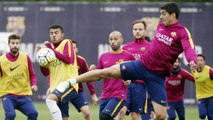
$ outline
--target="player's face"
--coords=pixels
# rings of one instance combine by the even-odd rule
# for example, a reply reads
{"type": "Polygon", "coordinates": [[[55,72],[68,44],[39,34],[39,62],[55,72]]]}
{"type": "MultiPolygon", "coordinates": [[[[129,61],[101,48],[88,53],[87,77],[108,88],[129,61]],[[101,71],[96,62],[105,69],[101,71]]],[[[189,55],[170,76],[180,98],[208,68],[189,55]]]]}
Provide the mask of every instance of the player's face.
{"type": "Polygon", "coordinates": [[[145,28],[143,23],[137,23],[133,25],[133,29],[132,30],[133,34],[136,39],[140,39],[144,37],[146,32],[145,28]]]}
{"type": "Polygon", "coordinates": [[[58,28],[56,29],[50,29],[50,38],[53,43],[58,43],[62,41],[64,36],[64,32],[63,34],[62,31],[58,28]]]}
{"type": "Polygon", "coordinates": [[[77,53],[78,51],[77,45],[74,43],[73,42],[73,47],[75,52],[77,53]]]}
{"type": "Polygon", "coordinates": [[[198,59],[197,63],[197,67],[201,67],[200,68],[204,67],[205,63],[205,59],[204,61],[203,57],[199,56],[196,58],[198,59]]]}
{"type": "Polygon", "coordinates": [[[121,45],[123,41],[120,35],[118,34],[111,34],[109,37],[109,43],[111,47],[112,50],[115,51],[119,49],[120,49],[121,45]]]}
{"type": "Polygon", "coordinates": [[[18,39],[11,39],[9,43],[10,52],[14,54],[18,53],[20,48],[20,40],[18,39]]]}
{"type": "Polygon", "coordinates": [[[173,65],[173,68],[176,68],[180,67],[180,63],[178,59],[177,59],[173,65]]]}
{"type": "Polygon", "coordinates": [[[162,22],[165,26],[168,26],[172,24],[173,14],[170,15],[166,10],[162,9],[160,12],[160,18],[162,22]]]}

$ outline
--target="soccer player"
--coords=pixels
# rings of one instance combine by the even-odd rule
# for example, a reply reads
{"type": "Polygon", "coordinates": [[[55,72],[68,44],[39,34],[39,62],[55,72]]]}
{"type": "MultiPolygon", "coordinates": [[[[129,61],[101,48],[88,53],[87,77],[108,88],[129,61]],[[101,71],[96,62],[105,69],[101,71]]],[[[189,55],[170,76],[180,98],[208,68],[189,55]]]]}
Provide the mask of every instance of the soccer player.
{"type": "Polygon", "coordinates": [[[166,77],[165,83],[166,87],[167,98],[168,106],[167,112],[168,114],[168,120],[174,120],[176,119],[176,115],[175,112],[176,110],[179,120],[185,120],[185,110],[183,101],[184,93],[185,82],[186,80],[190,80],[190,81],[194,82],[194,80],[193,75],[184,69],[180,67],[180,60],[179,57],[173,65],[172,71],[169,77],[166,77]]]}
{"type": "Polygon", "coordinates": [[[27,96],[32,95],[32,90],[37,91],[37,85],[36,78],[32,64],[32,63],[28,55],[20,51],[21,40],[20,36],[13,34],[8,37],[8,45],[11,51],[5,54],[0,57],[0,96],[2,100],[3,107],[5,115],[5,120],[15,120],[16,115],[15,110],[16,109],[18,110],[28,117],[28,120],[37,120],[38,114],[38,113],[31,100],[31,99],[27,96]]]}
{"type": "Polygon", "coordinates": [[[165,85],[165,77],[170,75],[170,72],[172,68],[173,63],[175,62],[178,57],[178,55],[184,51],[187,60],[191,69],[196,68],[197,58],[193,41],[189,32],[186,28],[179,24],[178,20],[179,14],[179,9],[176,3],[169,3],[162,6],[160,10],[160,17],[161,21],[157,27],[156,32],[153,39],[149,49],[144,53],[140,59],[132,62],[128,62],[115,65],[104,69],[98,70],[93,70],[79,76],[75,78],[68,79],[67,81],[63,82],[57,86],[57,90],[61,92],[73,85],[80,82],[95,81],[95,80],[111,78],[122,78],[125,80],[144,80],[148,90],[156,116],[157,120],[166,120],[167,107],[165,85]]]}
{"type": "Polygon", "coordinates": [[[70,102],[68,101],[72,98],[68,98],[66,95],[68,94],[77,95],[78,89],[78,84],[69,89],[68,89],[62,93],[55,92],[53,91],[56,87],[58,84],[71,77],[75,77],[78,76],[78,72],[76,54],[74,51],[73,45],[71,40],[67,39],[63,40],[64,34],[63,28],[59,25],[54,25],[49,28],[49,33],[52,44],[48,40],[43,43],[49,48],[53,50],[55,54],[57,59],[56,63],[52,64],[51,64],[45,68],[40,69],[44,75],[47,76],[49,75],[50,82],[50,86],[48,91],[56,96],[61,96],[59,97],[61,98],[57,97],[53,100],[49,99],[50,94],[48,95],[46,99],[46,103],[50,111],[53,118],[53,120],[62,120],[62,116],[64,120],[68,119],[69,115],[68,114],[68,109],[70,108],[62,106],[62,103],[70,102]],[[58,101],[58,106],[57,104],[58,101]]]}
{"type": "Polygon", "coordinates": [[[198,105],[199,115],[200,119],[204,120],[204,119],[208,118],[208,120],[213,120],[213,69],[212,69],[208,66],[205,63],[205,56],[202,54],[198,54],[197,71],[197,72],[193,74],[195,79],[196,91],[196,97],[198,101],[198,105]]]}
{"type": "MultiPolygon", "coordinates": [[[[118,119],[121,120],[123,120],[126,112],[128,108],[129,113],[130,112],[132,120],[139,120],[139,117],[141,113],[141,118],[144,120],[149,120],[150,118],[150,116],[148,112],[146,115],[147,109],[146,111],[148,101],[147,96],[148,96],[147,93],[145,85],[143,80],[135,80],[131,82],[131,83],[128,87],[128,92],[127,96],[126,105],[120,112],[118,119]]],[[[132,26],[132,31],[134,38],[134,40],[123,47],[123,49],[133,54],[133,55],[136,59],[140,59],[141,58],[143,53],[148,49],[151,43],[147,41],[145,37],[146,33],[147,25],[145,21],[140,19],[138,20],[133,21],[132,26]]]]}
{"type": "MultiPolygon", "coordinates": [[[[124,82],[124,80],[122,79],[118,79],[110,78],[108,79],[104,79],[104,82],[101,96],[100,101],[100,109],[99,114],[100,120],[112,120],[116,117],[120,110],[124,105],[126,98],[128,88],[124,82]]],[[[123,43],[123,39],[122,34],[118,31],[114,31],[109,34],[109,42],[111,49],[111,51],[103,54],[100,57],[98,61],[98,64],[97,69],[100,69],[107,68],[114,65],[114,64],[118,64],[125,61],[130,61],[135,60],[134,56],[129,53],[128,53],[122,49],[121,44],[123,43]]]]}
{"type": "MultiPolygon", "coordinates": [[[[88,103],[83,93],[83,87],[82,83],[79,83],[79,87],[78,94],[74,96],[75,95],[69,96],[73,99],[70,100],[79,112],[81,111],[83,113],[85,120],[91,120],[91,115],[90,115],[88,103]]],[[[89,71],[89,69],[86,61],[82,56],[78,55],[77,54],[77,59],[78,71],[79,75],[89,71]]],[[[93,104],[97,104],[98,98],[97,98],[93,83],[91,82],[86,82],[87,85],[90,91],[91,96],[93,103],[93,104]]],[[[78,52],[78,46],[76,41],[73,41],[73,46],[76,53],[78,52]]],[[[68,104],[69,103],[65,104],[68,105],[68,104]]]]}

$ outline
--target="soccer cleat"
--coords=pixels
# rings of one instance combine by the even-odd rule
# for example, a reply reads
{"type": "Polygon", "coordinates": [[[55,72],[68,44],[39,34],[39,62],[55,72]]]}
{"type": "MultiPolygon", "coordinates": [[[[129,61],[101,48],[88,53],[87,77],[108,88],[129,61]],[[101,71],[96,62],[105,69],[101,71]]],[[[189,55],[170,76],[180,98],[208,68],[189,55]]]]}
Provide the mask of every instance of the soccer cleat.
{"type": "Polygon", "coordinates": [[[57,90],[62,93],[68,88],[71,86],[69,82],[70,81],[64,81],[60,83],[56,88],[56,90],[57,90]]]}

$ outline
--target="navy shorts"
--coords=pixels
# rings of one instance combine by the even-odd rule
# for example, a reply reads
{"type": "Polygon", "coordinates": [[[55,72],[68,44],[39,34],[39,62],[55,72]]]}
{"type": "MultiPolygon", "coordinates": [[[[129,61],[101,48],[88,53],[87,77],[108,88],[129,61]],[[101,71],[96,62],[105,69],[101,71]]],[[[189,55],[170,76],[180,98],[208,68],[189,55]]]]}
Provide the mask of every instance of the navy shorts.
{"type": "Polygon", "coordinates": [[[185,111],[184,104],[183,100],[181,100],[177,102],[168,102],[168,106],[169,108],[167,110],[168,116],[168,120],[174,120],[172,119],[176,118],[176,114],[175,111],[176,111],[178,116],[180,120],[185,119],[185,111]]]}
{"type": "Polygon", "coordinates": [[[198,100],[198,105],[199,115],[200,119],[204,119],[207,115],[208,120],[213,120],[213,97],[209,97],[207,98],[203,98],[198,100]]]}
{"type": "Polygon", "coordinates": [[[70,102],[74,105],[78,112],[81,112],[80,108],[81,110],[81,106],[82,107],[86,105],[88,105],[88,103],[82,91],[79,91],[78,93],[74,90],[73,90],[67,94],[66,94],[65,98],[64,96],[62,100],[61,98],[61,101],[58,102],[58,105],[62,113],[62,117],[69,117],[69,102],[70,102]]]}
{"type": "Polygon", "coordinates": [[[135,82],[131,83],[128,87],[127,97],[126,102],[126,107],[128,108],[129,112],[145,113],[146,110],[144,109],[148,108],[144,106],[146,106],[147,99],[148,101],[147,97],[148,99],[146,92],[146,88],[144,83],[133,83],[135,82]]]}
{"type": "Polygon", "coordinates": [[[145,83],[147,87],[147,90],[149,93],[151,100],[154,101],[159,104],[165,106],[167,106],[166,98],[165,83],[164,85],[165,80],[165,76],[157,74],[147,69],[139,60],[134,60],[136,61],[128,62],[127,62],[120,64],[120,69],[122,78],[125,80],[144,80],[145,83]]]}
{"type": "Polygon", "coordinates": [[[16,96],[10,95],[6,95],[2,97],[2,103],[5,113],[4,111],[5,115],[5,119],[7,120],[12,119],[14,119],[10,117],[14,117],[15,120],[16,111],[14,110],[16,109],[20,111],[25,115],[28,116],[28,120],[36,120],[38,116],[38,113],[34,105],[31,100],[28,96],[16,96]]]}
{"type": "Polygon", "coordinates": [[[118,116],[117,115],[124,105],[125,101],[121,99],[117,98],[108,98],[106,99],[101,99],[100,102],[100,108],[99,115],[101,115],[101,113],[104,113],[109,115],[114,118],[114,117],[118,116]]]}

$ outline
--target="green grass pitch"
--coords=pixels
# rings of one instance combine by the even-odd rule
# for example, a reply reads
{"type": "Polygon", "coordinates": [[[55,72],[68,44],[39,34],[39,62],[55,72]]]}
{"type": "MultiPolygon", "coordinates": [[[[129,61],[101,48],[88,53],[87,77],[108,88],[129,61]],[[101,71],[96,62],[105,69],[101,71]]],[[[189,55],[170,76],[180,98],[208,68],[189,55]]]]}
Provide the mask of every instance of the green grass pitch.
{"type": "MultiPolygon", "coordinates": [[[[51,120],[51,116],[47,107],[44,102],[38,102],[40,103],[35,103],[35,105],[39,113],[38,120],[51,120]]],[[[197,106],[187,106],[185,107],[186,109],[186,120],[199,120],[197,106]]],[[[83,115],[82,117],[82,113],[78,113],[76,109],[70,104],[70,118],[68,119],[73,120],[84,120],[83,115]]],[[[90,112],[93,120],[98,120],[99,106],[96,106],[90,105],[90,112]]],[[[15,120],[27,120],[26,116],[25,116],[21,113],[18,111],[16,111],[16,113],[17,115],[15,120]]],[[[3,120],[4,118],[4,114],[3,109],[1,104],[0,107],[0,119],[3,120]]],[[[124,119],[126,120],[130,120],[130,118],[129,116],[124,119]]],[[[176,120],[178,120],[177,118],[176,120]]]]}

